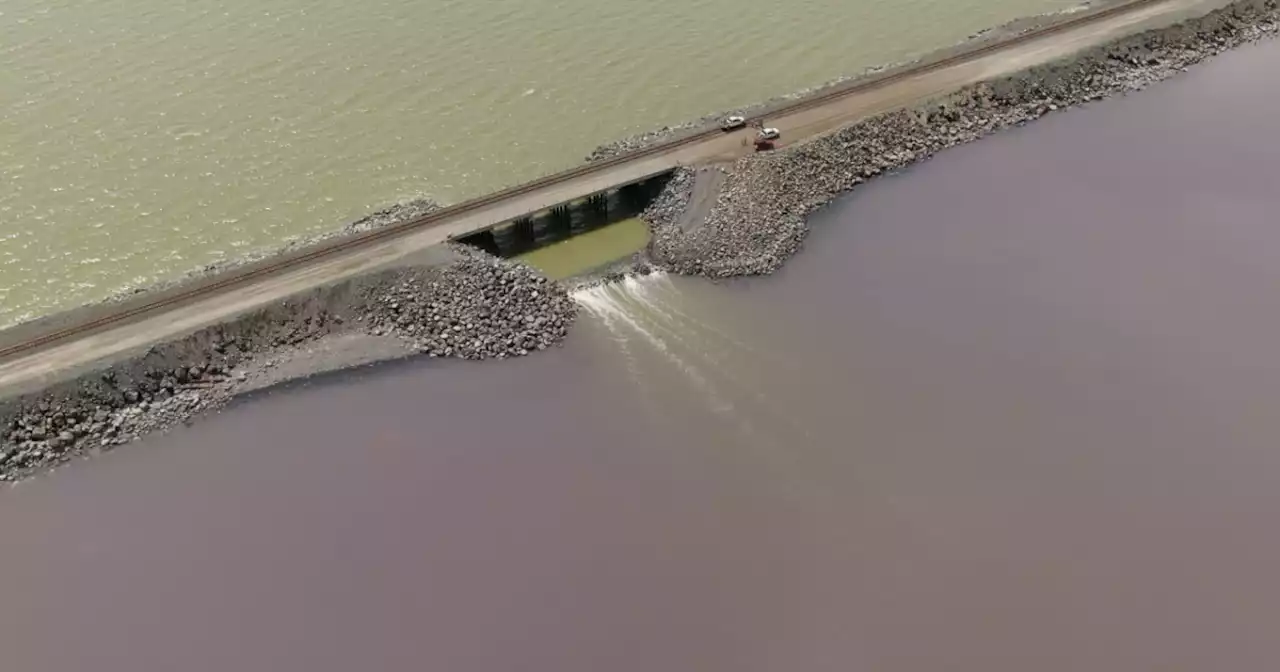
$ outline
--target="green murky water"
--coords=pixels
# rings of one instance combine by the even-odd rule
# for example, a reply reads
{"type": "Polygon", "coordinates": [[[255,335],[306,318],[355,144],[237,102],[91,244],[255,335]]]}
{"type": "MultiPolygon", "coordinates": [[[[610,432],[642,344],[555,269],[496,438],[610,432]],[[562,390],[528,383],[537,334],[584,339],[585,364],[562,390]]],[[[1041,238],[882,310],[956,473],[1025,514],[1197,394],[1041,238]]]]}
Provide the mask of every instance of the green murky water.
{"type": "Polygon", "coordinates": [[[560,279],[582,274],[613,261],[628,257],[643,249],[649,240],[649,232],[646,224],[638,218],[630,218],[546,246],[520,255],[518,259],[540,270],[549,277],[560,279]]]}
{"type": "Polygon", "coordinates": [[[425,194],[450,202],[575,163],[595,146],[615,137],[818,84],[873,64],[904,59],[1017,16],[1062,9],[1078,0],[708,0],[479,2],[475,0],[286,0],[201,3],[133,0],[3,0],[0,11],[0,325],[101,298],[124,285],[146,283],[300,235],[333,229],[382,205],[425,194]]]}

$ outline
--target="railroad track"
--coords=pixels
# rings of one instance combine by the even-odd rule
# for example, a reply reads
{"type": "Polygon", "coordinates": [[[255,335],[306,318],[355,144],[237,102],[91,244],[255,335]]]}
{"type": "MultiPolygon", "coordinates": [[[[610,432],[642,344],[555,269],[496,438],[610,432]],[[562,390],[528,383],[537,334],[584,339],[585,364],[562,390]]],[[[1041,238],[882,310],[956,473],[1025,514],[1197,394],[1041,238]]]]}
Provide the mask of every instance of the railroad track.
{"type": "MultiPolygon", "coordinates": [[[[215,280],[135,306],[124,306],[120,311],[67,327],[58,328],[0,349],[0,360],[6,359],[203,296],[214,294],[329,257],[433,226],[457,216],[511,198],[570,181],[630,162],[661,154],[720,135],[722,131],[714,127],[685,135],[619,156],[586,164],[435,211],[417,218],[378,229],[323,242],[300,253],[287,255],[265,265],[229,271],[215,280]]],[[[840,98],[881,88],[912,77],[961,64],[1026,43],[1150,6],[1161,4],[1169,0],[1131,0],[1070,18],[1026,33],[961,52],[933,62],[829,88],[752,116],[747,121],[760,121],[769,116],[785,115],[817,107],[840,98]]]]}

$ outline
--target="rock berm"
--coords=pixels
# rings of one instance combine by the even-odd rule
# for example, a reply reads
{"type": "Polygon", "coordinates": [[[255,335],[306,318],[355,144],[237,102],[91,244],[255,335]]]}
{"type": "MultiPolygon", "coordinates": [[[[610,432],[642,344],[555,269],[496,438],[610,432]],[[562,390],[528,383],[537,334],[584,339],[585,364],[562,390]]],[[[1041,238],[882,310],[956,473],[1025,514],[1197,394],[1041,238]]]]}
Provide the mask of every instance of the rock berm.
{"type": "Polygon", "coordinates": [[[396,333],[412,341],[415,349],[432,356],[450,356],[468,359],[502,358],[522,355],[554,345],[566,336],[575,313],[575,304],[563,287],[522,265],[514,265],[469,251],[456,262],[443,268],[408,269],[394,279],[364,294],[367,311],[363,318],[375,334],[396,333]]]}
{"type": "Polygon", "coordinates": [[[1177,26],[1136,35],[1058,63],[1035,68],[1013,77],[974,86],[923,107],[883,114],[819,138],[775,152],[744,157],[733,164],[716,203],[700,226],[687,231],[676,225],[693,189],[693,171],[680,170],[643,215],[653,234],[649,250],[653,262],[672,272],[716,278],[773,273],[800,248],[808,230],[806,216],[867,180],[925,160],[937,152],[1064,109],[1117,94],[1138,90],[1174,75],[1207,58],[1237,46],[1277,34],[1278,7],[1275,0],[1246,0],[1177,26]]]}
{"type": "Polygon", "coordinates": [[[416,351],[431,356],[476,359],[518,357],[556,344],[565,336],[577,312],[565,289],[524,265],[505,262],[467,248],[453,248],[453,260],[439,266],[398,268],[317,290],[223,324],[209,327],[181,340],[152,347],[146,353],[34,395],[0,402],[0,480],[14,481],[77,457],[107,450],[153,432],[166,430],[225,404],[260,367],[270,367],[279,355],[335,335],[356,332],[401,337],[416,351]]]}
{"type": "Polygon", "coordinates": [[[443,207],[440,203],[428,198],[421,197],[396,203],[386,208],[382,209],[346,225],[338,232],[330,234],[325,234],[320,238],[329,238],[341,235],[372,230],[411,220],[435,211],[443,207]]]}

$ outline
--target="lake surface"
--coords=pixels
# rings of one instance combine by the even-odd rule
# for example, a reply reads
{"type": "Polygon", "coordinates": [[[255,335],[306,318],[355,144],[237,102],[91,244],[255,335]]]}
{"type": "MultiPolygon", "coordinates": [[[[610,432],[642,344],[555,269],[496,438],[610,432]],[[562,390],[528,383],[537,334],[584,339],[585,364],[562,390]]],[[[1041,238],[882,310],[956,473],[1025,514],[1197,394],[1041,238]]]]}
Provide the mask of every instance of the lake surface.
{"type": "Polygon", "coordinates": [[[1272,141],[1280,88],[1258,85],[1280,66],[1280,41],[1234,53],[1151,91],[1055,115],[870,184],[817,216],[808,248],[775,277],[722,284],[658,276],[578,294],[585,313],[565,347],[510,363],[420,362],[329,378],[241,404],[202,424],[0,492],[1,650],[5,668],[27,672],[181,670],[653,672],[883,671],[1036,672],[1277,669],[1280,516],[1280,231],[1275,222],[1280,145],[1272,141]]]}
{"type": "Polygon", "coordinates": [[[648,0],[528,0],[223,1],[202,4],[149,0],[5,0],[0,13],[0,326],[103,298],[124,285],[148,283],[309,233],[326,232],[389,204],[425,195],[450,203],[575,164],[598,144],[632,133],[776,96],[929,51],[1015,17],[1069,8],[1078,0],[648,0]]]}

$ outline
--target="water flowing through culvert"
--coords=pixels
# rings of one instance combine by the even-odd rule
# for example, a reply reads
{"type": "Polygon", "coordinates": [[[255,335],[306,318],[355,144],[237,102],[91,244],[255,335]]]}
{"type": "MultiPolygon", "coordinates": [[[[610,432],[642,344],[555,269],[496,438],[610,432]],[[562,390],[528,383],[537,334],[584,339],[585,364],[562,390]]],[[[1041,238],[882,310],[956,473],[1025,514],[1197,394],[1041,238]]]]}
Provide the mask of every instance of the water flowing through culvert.
{"type": "Polygon", "coordinates": [[[643,277],[628,276],[622,282],[601,284],[574,292],[573,297],[586,312],[597,319],[607,330],[627,363],[628,371],[637,384],[644,385],[644,375],[633,347],[647,348],[657,353],[683,375],[687,381],[705,394],[713,410],[721,414],[733,413],[734,407],[710,378],[708,364],[715,356],[706,351],[699,352],[694,336],[696,323],[692,320],[680,320],[675,312],[664,306],[664,297],[659,294],[659,289],[671,290],[672,286],[665,276],[659,273],[643,277]]]}
{"type": "Polygon", "coordinates": [[[598,317],[618,341],[638,338],[665,355],[696,379],[700,379],[696,365],[689,363],[673,350],[673,345],[696,351],[696,357],[717,364],[736,354],[758,354],[755,347],[734,336],[708,319],[698,317],[683,305],[681,291],[667,274],[659,272],[644,276],[629,276],[620,282],[599,285],[574,292],[573,297],[588,313],[598,317]]]}
{"type": "Polygon", "coordinates": [[[767,369],[775,369],[780,358],[733,334],[733,328],[704,313],[707,307],[685,293],[669,275],[659,272],[577,290],[573,295],[588,319],[593,319],[607,334],[649,413],[662,416],[670,412],[671,401],[668,397],[673,382],[686,392],[694,405],[707,409],[732,428],[738,447],[756,446],[762,449],[807,436],[809,429],[780,409],[760,375],[767,369]]]}

